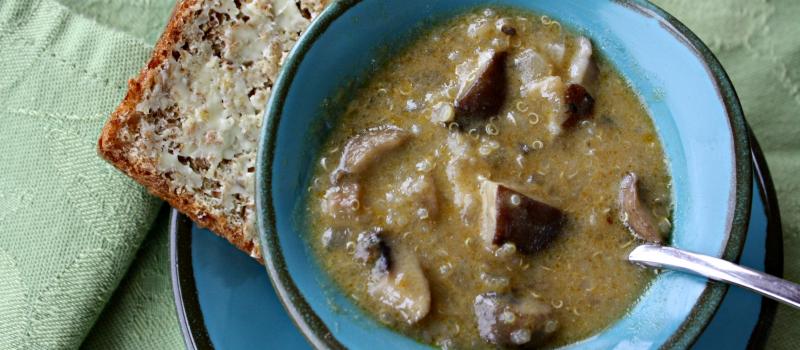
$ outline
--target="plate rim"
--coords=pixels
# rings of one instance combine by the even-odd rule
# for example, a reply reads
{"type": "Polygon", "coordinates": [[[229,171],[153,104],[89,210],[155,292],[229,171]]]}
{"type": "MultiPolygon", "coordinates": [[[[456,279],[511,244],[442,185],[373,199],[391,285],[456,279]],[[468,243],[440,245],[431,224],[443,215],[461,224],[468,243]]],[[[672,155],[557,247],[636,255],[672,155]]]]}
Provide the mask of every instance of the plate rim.
{"type": "Polygon", "coordinates": [[[201,306],[199,300],[192,262],[191,231],[193,222],[188,217],[180,213],[177,209],[170,207],[169,234],[169,249],[171,284],[178,319],[186,348],[194,350],[215,349],[205,324],[201,306]]]}
{"type": "MultiPolygon", "coordinates": [[[[764,261],[764,272],[782,278],[784,277],[784,257],[782,224],[779,206],[772,176],[760,144],[750,126],[748,125],[748,136],[750,140],[751,154],[753,165],[753,172],[764,207],[764,211],[767,218],[765,248],[767,253],[771,250],[773,254],[765,254],[764,261]]],[[[773,299],[762,297],[758,321],[751,334],[747,349],[764,349],[774,323],[779,303],[773,299]]]]}

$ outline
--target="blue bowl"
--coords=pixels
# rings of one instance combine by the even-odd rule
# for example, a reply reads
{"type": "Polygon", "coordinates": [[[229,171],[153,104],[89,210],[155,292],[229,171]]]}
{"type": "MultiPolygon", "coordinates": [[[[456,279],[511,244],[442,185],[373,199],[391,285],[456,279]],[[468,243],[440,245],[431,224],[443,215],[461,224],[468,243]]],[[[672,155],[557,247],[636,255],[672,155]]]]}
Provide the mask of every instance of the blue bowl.
{"type": "MultiPolygon", "coordinates": [[[[752,171],[744,118],[735,91],[719,63],[694,34],[668,14],[646,1],[626,1],[438,0],[363,0],[335,2],[313,23],[290,54],[273,89],[262,132],[257,174],[258,225],[267,269],[277,293],[300,330],[316,348],[360,348],[407,349],[427,347],[378,323],[339,291],[314,258],[298,213],[304,207],[306,188],[314,168],[315,155],[326,135],[323,119],[336,111],[331,98],[375,69],[377,63],[421,28],[479,6],[510,6],[548,16],[591,38],[597,48],[628,80],[651,115],[668,159],[675,199],[673,246],[733,261],[738,259],[747,229],[751,201],[752,171]]],[[[682,273],[666,272],[658,275],[629,313],[602,331],[568,348],[684,348],[692,344],[710,320],[728,287],[682,273]]]]}

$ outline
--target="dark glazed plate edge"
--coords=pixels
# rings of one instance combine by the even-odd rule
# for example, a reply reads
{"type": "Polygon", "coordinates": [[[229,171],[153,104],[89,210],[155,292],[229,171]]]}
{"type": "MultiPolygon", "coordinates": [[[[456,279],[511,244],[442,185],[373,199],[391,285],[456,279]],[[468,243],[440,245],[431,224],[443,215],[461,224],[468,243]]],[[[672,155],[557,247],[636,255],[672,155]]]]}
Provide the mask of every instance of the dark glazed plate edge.
{"type": "Polygon", "coordinates": [[[171,209],[169,233],[170,237],[169,246],[171,279],[174,299],[176,306],[176,312],[180,325],[186,349],[214,349],[206,328],[198,297],[192,263],[192,252],[191,235],[192,221],[186,216],[181,214],[175,209],[171,209]]]}
{"type": "MultiPolygon", "coordinates": [[[[764,208],[767,221],[764,266],[766,273],[783,278],[784,270],[783,233],[780,211],[773,181],[766,159],[759,143],[751,129],[748,127],[754,167],[754,171],[757,177],[759,191],[764,203],[764,208]]],[[[779,303],[773,299],[762,297],[761,308],[758,321],[751,335],[747,349],[765,349],[766,341],[771,331],[779,303]]]]}

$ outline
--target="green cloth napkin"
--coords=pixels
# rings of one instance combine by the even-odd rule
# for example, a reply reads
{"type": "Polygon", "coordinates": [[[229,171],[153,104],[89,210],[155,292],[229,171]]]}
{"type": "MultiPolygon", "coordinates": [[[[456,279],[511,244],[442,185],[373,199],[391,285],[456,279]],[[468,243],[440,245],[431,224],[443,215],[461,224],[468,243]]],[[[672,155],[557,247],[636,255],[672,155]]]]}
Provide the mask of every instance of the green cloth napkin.
{"type": "MultiPolygon", "coordinates": [[[[183,345],[172,299],[168,267],[166,206],[159,215],[160,202],[95,156],[95,141],[107,116],[124,96],[127,81],[143,66],[174,5],[174,0],[0,0],[0,259],[0,349],[32,348],[177,349],[183,345]]],[[[691,0],[661,0],[656,2],[692,28],[717,54],[734,82],[749,120],[765,151],[777,186],[784,224],[785,277],[800,282],[800,179],[794,175],[800,172],[800,2],[793,0],[716,0],[699,2],[691,0]]],[[[768,348],[789,349],[800,347],[800,312],[781,306],[767,344],[768,348]]]]}
{"type": "Polygon", "coordinates": [[[0,166],[0,349],[41,349],[77,347],[88,332],[127,270],[157,214],[160,202],[97,157],[95,150],[98,133],[108,114],[125,94],[127,79],[136,72],[149,55],[150,45],[137,38],[104,28],[52,1],[1,0],[0,5],[0,166]]]}

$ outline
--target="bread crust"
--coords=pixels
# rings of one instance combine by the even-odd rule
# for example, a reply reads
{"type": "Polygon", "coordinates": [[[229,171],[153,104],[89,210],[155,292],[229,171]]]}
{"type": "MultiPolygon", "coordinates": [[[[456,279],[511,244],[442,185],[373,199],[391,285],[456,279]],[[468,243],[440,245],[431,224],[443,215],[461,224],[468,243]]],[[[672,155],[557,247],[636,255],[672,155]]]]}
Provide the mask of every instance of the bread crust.
{"type": "Polygon", "coordinates": [[[164,32],[160,37],[147,64],[134,79],[129,80],[128,91],[124,99],[111,115],[102,130],[98,143],[98,154],[111,164],[147,188],[149,192],[161,198],[202,227],[208,228],[226,239],[236,247],[262,262],[260,249],[255,249],[253,242],[245,238],[242,227],[230,225],[226,217],[211,214],[190,195],[186,194],[181,195],[170,189],[169,180],[157,172],[153,159],[142,159],[132,162],[126,155],[130,150],[131,144],[119,138],[120,130],[125,127],[138,131],[140,119],[144,116],[135,109],[145,96],[145,92],[152,89],[161,66],[166,63],[173,50],[182,39],[185,26],[195,18],[192,8],[203,0],[184,0],[177,3],[164,32]]]}

